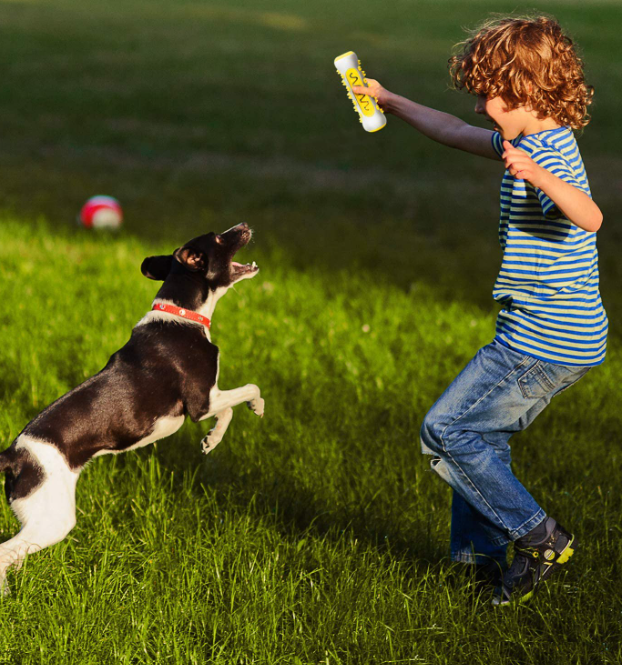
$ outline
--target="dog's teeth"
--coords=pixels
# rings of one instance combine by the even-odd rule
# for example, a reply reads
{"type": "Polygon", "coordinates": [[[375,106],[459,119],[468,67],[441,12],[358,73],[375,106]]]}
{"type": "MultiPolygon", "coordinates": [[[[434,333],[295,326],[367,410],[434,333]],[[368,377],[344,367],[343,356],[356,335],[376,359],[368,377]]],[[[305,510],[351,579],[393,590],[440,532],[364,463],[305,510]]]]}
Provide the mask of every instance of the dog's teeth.
{"type": "Polygon", "coordinates": [[[254,260],[251,267],[253,268],[256,268],[257,266],[255,261],[254,260]]]}

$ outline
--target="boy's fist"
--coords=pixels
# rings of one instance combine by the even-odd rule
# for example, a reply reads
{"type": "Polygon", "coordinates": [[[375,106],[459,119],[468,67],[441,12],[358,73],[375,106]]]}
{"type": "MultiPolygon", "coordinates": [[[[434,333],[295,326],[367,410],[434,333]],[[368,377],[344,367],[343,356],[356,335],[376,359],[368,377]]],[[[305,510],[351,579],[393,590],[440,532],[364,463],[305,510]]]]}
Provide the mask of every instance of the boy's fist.
{"type": "Polygon", "coordinates": [[[502,158],[509,173],[517,179],[526,180],[536,187],[538,186],[544,169],[534,162],[525,151],[514,147],[508,140],[503,141],[504,152],[502,158]]]}
{"type": "Polygon", "coordinates": [[[388,111],[388,99],[391,93],[384,88],[379,82],[373,79],[366,78],[367,87],[363,86],[352,86],[353,93],[357,95],[367,95],[376,98],[378,104],[381,109],[386,112],[388,111]]]}

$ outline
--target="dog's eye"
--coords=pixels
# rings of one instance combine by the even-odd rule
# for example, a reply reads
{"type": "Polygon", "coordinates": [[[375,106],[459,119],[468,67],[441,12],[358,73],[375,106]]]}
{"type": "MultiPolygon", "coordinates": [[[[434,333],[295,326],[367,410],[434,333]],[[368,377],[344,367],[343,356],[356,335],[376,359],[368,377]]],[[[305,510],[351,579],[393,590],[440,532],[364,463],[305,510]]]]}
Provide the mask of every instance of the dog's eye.
{"type": "Polygon", "coordinates": [[[223,244],[223,240],[221,236],[220,235],[216,235],[215,237],[215,241],[219,244],[223,244]]]}

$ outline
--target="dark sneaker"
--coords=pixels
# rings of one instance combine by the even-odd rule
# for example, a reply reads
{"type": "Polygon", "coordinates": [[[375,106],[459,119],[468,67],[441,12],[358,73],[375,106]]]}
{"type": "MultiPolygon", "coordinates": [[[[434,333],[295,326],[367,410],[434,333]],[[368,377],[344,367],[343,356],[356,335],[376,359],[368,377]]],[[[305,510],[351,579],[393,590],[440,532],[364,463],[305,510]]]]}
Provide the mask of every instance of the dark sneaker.
{"type": "Polygon", "coordinates": [[[576,548],[576,538],[562,527],[553,518],[547,517],[543,523],[514,543],[514,558],[510,567],[504,575],[500,592],[492,603],[496,605],[503,605],[513,602],[524,602],[529,600],[540,584],[548,579],[552,573],[569,560],[576,548]]]}

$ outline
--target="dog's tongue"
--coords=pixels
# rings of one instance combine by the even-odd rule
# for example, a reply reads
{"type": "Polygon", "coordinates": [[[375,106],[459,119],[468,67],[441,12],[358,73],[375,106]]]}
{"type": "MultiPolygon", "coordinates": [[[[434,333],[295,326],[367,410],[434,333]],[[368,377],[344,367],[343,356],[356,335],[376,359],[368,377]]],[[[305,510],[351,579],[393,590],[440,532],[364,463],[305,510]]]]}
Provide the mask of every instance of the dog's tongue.
{"type": "Polygon", "coordinates": [[[254,260],[252,264],[243,264],[236,262],[232,261],[231,264],[232,267],[237,270],[242,269],[244,270],[257,269],[257,266],[254,260]]]}

